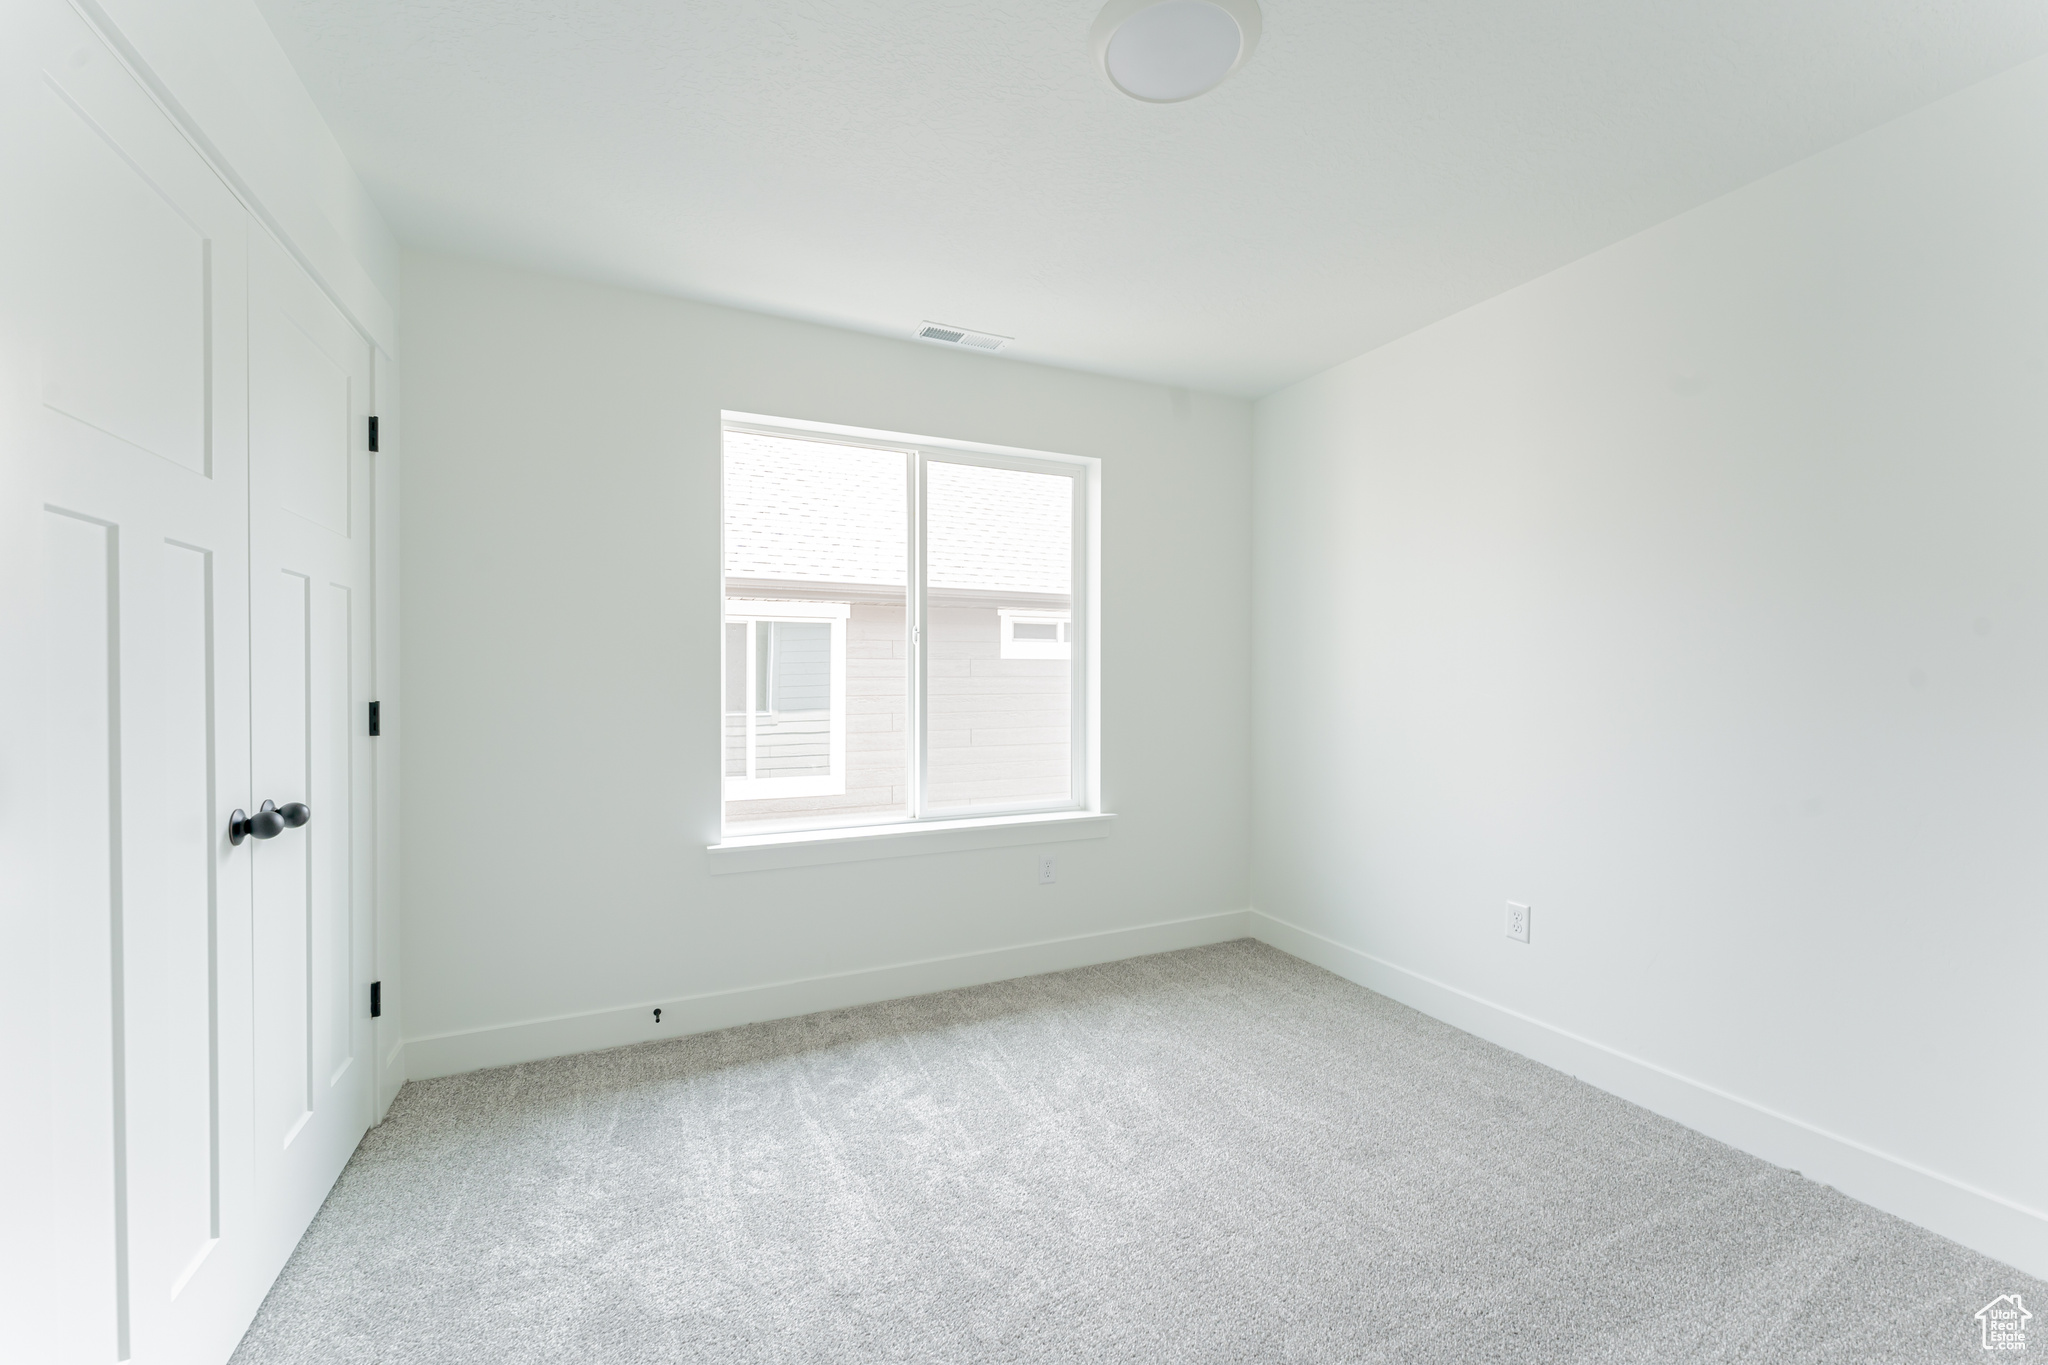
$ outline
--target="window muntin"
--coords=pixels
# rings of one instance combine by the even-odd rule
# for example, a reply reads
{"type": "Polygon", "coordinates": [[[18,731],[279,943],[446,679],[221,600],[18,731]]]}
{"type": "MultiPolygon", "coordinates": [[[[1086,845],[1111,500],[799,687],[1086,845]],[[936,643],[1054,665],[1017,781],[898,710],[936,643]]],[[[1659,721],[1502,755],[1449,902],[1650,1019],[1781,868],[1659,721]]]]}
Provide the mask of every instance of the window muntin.
{"type": "Polygon", "coordinates": [[[1086,808],[1092,797],[1084,617],[1091,462],[801,428],[728,420],[726,438],[727,723],[725,828],[729,834],[1086,808]],[[761,625],[758,602],[798,596],[837,603],[847,672],[835,695],[842,713],[830,731],[850,742],[828,786],[817,773],[769,768],[757,720],[750,768],[741,772],[743,716],[775,715],[779,639],[761,625]],[[816,793],[758,784],[818,782],[816,793]],[[754,623],[743,641],[735,631],[752,611],[754,623]]]}

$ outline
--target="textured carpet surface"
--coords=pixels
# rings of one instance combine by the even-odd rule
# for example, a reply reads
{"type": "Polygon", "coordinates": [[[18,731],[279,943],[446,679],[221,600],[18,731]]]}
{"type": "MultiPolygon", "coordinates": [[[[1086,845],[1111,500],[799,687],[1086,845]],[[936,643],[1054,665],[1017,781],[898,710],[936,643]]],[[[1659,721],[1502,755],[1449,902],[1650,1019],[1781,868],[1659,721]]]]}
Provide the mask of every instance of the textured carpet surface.
{"type": "Polygon", "coordinates": [[[1983,1360],[1974,1311],[2014,1291],[2048,1312],[2047,1285],[1263,946],[1246,941],[647,1045],[408,1085],[345,1171],[234,1357],[238,1365],[504,1362],[1239,1361],[1535,1362],[1983,1360]]]}

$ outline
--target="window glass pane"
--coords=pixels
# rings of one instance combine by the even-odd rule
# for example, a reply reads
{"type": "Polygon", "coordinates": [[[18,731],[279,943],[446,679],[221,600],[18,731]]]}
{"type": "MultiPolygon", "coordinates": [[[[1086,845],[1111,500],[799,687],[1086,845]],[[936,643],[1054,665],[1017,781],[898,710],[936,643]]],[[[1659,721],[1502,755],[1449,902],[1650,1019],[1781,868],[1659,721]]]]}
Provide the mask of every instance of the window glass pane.
{"type": "Polygon", "coordinates": [[[729,431],[725,438],[727,700],[726,828],[737,833],[902,819],[908,812],[908,657],[906,600],[908,458],[904,453],[729,431]],[[734,705],[738,706],[740,762],[733,762],[734,705]]]}
{"type": "Polygon", "coordinates": [[[770,624],[773,642],[770,710],[785,714],[821,713],[830,709],[830,626],[825,623],[802,623],[783,621],[770,624]]]}
{"type": "Polygon", "coordinates": [[[1072,800],[1071,660],[1057,630],[1058,619],[1072,612],[1073,478],[1063,475],[1007,470],[932,460],[926,466],[927,750],[927,812],[932,814],[1062,803],[1072,800]]]}

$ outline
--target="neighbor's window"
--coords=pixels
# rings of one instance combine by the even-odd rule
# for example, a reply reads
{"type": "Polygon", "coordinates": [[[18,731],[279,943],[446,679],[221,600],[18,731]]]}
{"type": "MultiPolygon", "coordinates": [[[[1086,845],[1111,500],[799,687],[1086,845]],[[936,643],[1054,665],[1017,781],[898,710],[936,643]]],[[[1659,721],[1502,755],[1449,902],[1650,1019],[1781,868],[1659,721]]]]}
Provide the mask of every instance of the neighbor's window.
{"type": "Polygon", "coordinates": [[[850,607],[844,603],[728,599],[725,630],[725,767],[727,796],[753,798],[837,796],[845,794],[846,622],[850,607]]]}
{"type": "Polygon", "coordinates": [[[1088,462],[729,420],[725,434],[723,693],[724,816],[732,834],[1081,808],[1089,798],[1085,653],[1088,462]]]}
{"type": "Polygon", "coordinates": [[[1065,659],[1070,657],[1070,618],[1068,613],[1031,612],[1004,610],[999,613],[999,634],[1002,658],[1065,659]]]}

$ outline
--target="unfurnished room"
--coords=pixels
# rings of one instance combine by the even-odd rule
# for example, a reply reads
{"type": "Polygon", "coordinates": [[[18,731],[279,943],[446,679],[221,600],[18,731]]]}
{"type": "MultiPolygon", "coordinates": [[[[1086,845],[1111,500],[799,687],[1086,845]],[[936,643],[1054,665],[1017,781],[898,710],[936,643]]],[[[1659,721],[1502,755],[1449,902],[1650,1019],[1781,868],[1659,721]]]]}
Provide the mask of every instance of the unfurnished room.
{"type": "Polygon", "coordinates": [[[10,0],[0,8],[0,633],[0,1353],[7,1365],[1035,1365],[1039,1362],[1933,1363],[2048,1354],[2048,823],[2048,9],[2036,0],[800,0],[10,0]]]}

